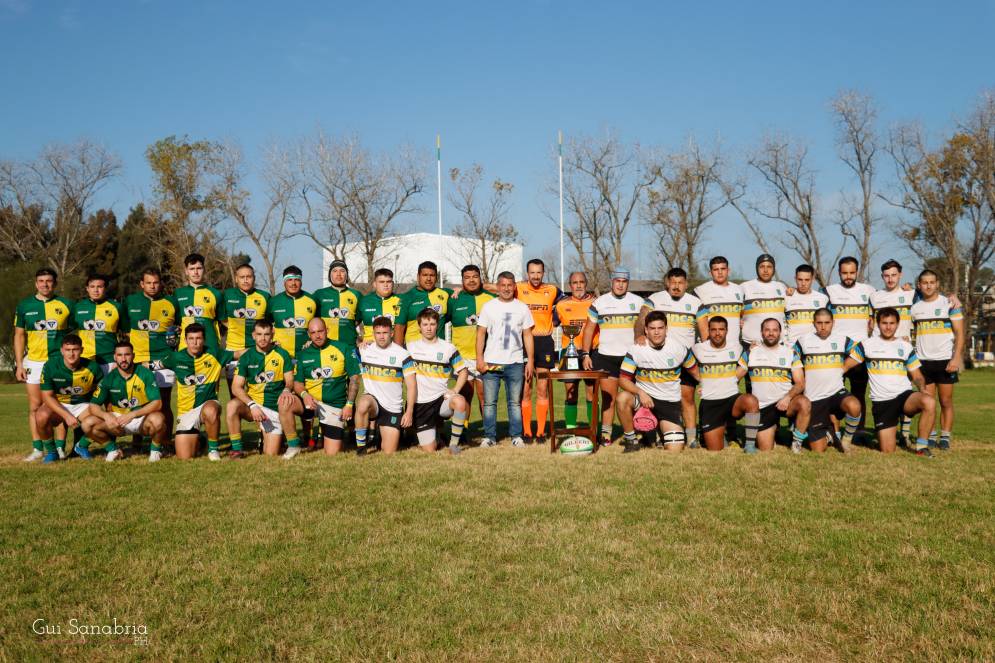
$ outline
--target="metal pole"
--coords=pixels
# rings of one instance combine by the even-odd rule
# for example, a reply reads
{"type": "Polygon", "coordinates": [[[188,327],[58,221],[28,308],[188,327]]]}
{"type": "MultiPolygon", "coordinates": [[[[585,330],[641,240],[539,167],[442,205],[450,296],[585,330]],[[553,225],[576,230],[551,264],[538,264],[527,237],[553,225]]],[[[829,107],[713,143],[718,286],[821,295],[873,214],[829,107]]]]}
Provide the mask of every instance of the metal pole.
{"type": "Polygon", "coordinates": [[[444,249],[442,235],[442,181],[441,158],[441,135],[437,133],[437,197],[438,219],[439,251],[440,251],[439,268],[439,275],[440,285],[444,285],[443,268],[444,249]]]}
{"type": "Polygon", "coordinates": [[[559,180],[559,214],[560,236],[560,280],[561,290],[566,291],[565,275],[564,236],[563,199],[563,167],[562,144],[562,131],[558,131],[558,158],[559,180]]]}

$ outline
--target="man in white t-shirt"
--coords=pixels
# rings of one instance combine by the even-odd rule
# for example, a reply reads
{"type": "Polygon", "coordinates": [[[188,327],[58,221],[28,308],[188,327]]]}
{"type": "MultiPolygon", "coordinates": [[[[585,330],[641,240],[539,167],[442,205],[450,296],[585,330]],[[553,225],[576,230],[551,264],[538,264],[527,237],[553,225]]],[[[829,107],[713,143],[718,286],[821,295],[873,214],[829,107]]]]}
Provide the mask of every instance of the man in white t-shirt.
{"type": "Polygon", "coordinates": [[[513,447],[524,447],[521,401],[524,382],[531,379],[534,372],[534,346],[532,332],[534,322],[530,308],[515,297],[517,283],[514,274],[506,271],[499,274],[497,281],[498,298],[487,301],[481,309],[477,320],[476,365],[484,386],[484,399],[483,416],[484,436],[480,446],[489,447],[497,445],[497,404],[501,382],[505,384],[510,435],[513,447]]]}

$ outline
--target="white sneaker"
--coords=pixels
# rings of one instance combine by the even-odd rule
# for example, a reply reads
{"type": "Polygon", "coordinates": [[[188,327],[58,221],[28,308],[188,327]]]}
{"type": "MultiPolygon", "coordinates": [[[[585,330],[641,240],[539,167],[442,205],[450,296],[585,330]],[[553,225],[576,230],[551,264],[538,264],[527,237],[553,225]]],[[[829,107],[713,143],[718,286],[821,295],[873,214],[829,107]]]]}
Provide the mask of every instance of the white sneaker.
{"type": "Polygon", "coordinates": [[[497,443],[494,439],[486,438],[482,438],[479,446],[482,448],[486,448],[490,447],[497,446],[497,443]]]}
{"type": "Polygon", "coordinates": [[[513,447],[522,448],[526,446],[524,439],[520,437],[513,438],[511,443],[513,447]]]}
{"type": "Polygon", "coordinates": [[[58,456],[60,460],[65,460],[66,456],[65,451],[63,446],[57,446],[56,449],[58,456]]]}
{"type": "Polygon", "coordinates": [[[115,450],[108,452],[105,458],[105,462],[112,462],[118,460],[123,457],[123,452],[119,449],[115,449],[115,450]]]}
{"type": "Polygon", "coordinates": [[[31,453],[22,460],[25,462],[35,462],[43,459],[45,455],[43,451],[37,449],[33,449],[31,453]]]}
{"type": "Polygon", "coordinates": [[[792,453],[796,454],[800,454],[802,451],[802,444],[800,440],[796,439],[792,441],[791,448],[792,453]]]}
{"type": "Polygon", "coordinates": [[[221,461],[221,456],[219,451],[215,450],[209,452],[208,459],[213,462],[221,461]]]}
{"type": "Polygon", "coordinates": [[[151,450],[149,456],[148,462],[151,463],[158,462],[162,457],[162,452],[158,450],[151,450]]]}
{"type": "Polygon", "coordinates": [[[290,460],[294,458],[301,453],[301,447],[289,447],[283,455],[283,460],[290,460]]]}

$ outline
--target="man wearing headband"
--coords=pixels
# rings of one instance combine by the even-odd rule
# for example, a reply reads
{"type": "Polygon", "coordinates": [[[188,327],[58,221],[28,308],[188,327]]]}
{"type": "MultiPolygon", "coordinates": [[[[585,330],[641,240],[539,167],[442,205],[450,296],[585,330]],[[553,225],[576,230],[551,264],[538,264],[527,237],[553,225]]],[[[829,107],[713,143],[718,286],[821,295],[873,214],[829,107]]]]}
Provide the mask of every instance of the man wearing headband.
{"type": "Polygon", "coordinates": [[[602,396],[601,443],[607,445],[612,444],[612,426],[621,365],[629,347],[636,339],[643,336],[645,316],[653,309],[653,304],[648,300],[629,292],[629,270],[618,266],[611,274],[611,290],[593,301],[588,312],[588,320],[591,324],[585,325],[582,342],[583,366],[584,370],[604,370],[609,375],[600,381],[602,396]],[[592,352],[595,328],[601,329],[598,349],[592,352]]]}
{"type": "MultiPolygon", "coordinates": [[[[285,351],[293,360],[309,339],[307,329],[310,322],[317,314],[318,309],[316,300],[308,293],[302,290],[302,270],[294,264],[283,270],[284,292],[273,296],[269,303],[270,316],[274,323],[273,327],[274,343],[285,351]]],[[[310,433],[314,411],[305,409],[302,418],[303,438],[312,447],[310,433]]],[[[292,371],[294,367],[293,361],[287,370],[292,371]]]]}
{"type": "Polygon", "coordinates": [[[347,285],[348,279],[348,268],[343,260],[334,260],[329,267],[328,276],[330,286],[315,291],[312,296],[317,305],[317,315],[325,321],[328,340],[339,341],[355,347],[357,339],[357,314],[361,293],[347,285]]]}

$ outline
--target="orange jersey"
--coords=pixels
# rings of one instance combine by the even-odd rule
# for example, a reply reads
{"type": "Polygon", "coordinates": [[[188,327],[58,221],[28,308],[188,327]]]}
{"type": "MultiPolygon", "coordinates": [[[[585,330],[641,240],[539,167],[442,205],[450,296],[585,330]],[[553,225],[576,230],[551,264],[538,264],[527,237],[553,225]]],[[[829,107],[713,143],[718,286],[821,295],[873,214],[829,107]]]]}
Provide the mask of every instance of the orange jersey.
{"type": "MultiPolygon", "coordinates": [[[[555,312],[560,325],[569,325],[582,329],[588,321],[588,311],[595,298],[592,294],[586,294],[583,300],[578,300],[571,296],[564,297],[555,306],[555,312]]],[[[599,332],[596,328],[591,347],[593,349],[598,347],[599,332]]],[[[578,334],[574,342],[576,346],[580,348],[583,335],[578,334]]],[[[569,341],[563,340],[564,345],[569,341]]]]}
{"type": "Polygon", "coordinates": [[[554,306],[561,293],[557,286],[543,283],[538,289],[533,289],[529,283],[526,281],[517,283],[517,298],[529,307],[535,324],[533,331],[534,336],[547,336],[551,334],[554,327],[554,306]]]}

